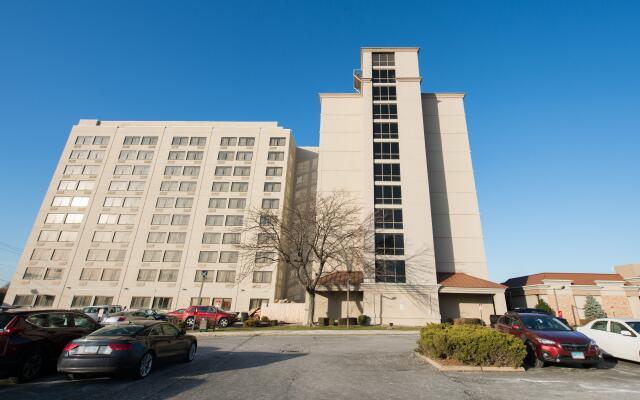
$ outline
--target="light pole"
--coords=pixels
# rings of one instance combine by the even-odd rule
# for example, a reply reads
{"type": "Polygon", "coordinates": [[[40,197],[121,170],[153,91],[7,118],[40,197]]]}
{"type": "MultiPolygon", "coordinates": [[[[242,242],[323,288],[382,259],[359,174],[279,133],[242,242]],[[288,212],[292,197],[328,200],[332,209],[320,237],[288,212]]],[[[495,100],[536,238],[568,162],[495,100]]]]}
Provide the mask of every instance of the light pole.
{"type": "Polygon", "coordinates": [[[208,271],[204,270],[202,270],[201,272],[200,270],[201,282],[201,287],[199,292],[198,301],[198,305],[201,305],[202,295],[202,293],[205,281],[208,275],[208,271]]]}
{"type": "Polygon", "coordinates": [[[347,319],[346,323],[347,329],[349,329],[350,321],[349,322],[350,312],[350,274],[348,270],[347,272],[347,306],[346,315],[347,319]]]}

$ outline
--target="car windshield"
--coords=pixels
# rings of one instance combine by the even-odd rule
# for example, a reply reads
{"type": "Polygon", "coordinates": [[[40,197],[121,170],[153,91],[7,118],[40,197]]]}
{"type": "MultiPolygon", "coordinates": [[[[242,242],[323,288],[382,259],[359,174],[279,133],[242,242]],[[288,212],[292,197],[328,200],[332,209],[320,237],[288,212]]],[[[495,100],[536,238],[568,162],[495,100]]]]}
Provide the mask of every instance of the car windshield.
{"type": "Polygon", "coordinates": [[[83,314],[84,313],[98,313],[99,309],[98,307],[86,307],[82,309],[83,314]]]}
{"type": "Polygon", "coordinates": [[[571,328],[570,328],[557,319],[553,317],[540,315],[519,315],[524,325],[529,329],[537,331],[571,331],[571,328]]]}
{"type": "Polygon", "coordinates": [[[15,315],[8,313],[0,313],[0,329],[4,329],[9,322],[13,319],[15,315]]]}
{"type": "Polygon", "coordinates": [[[134,336],[144,330],[145,326],[139,325],[116,325],[118,326],[106,327],[102,328],[88,335],[90,336],[134,336]]]}
{"type": "MultiPolygon", "coordinates": [[[[640,321],[627,321],[626,323],[634,330],[638,333],[640,333],[640,321]]],[[[0,326],[1,328],[2,324],[0,321],[0,326]]]]}

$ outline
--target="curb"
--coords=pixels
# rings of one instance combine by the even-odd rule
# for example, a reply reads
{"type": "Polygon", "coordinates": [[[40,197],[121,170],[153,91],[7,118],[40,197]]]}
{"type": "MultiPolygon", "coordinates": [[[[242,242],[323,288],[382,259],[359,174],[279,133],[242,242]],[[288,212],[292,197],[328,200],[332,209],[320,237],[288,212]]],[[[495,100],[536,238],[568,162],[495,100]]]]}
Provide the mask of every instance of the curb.
{"type": "Polygon", "coordinates": [[[414,353],[417,358],[428,363],[432,366],[440,371],[445,372],[504,372],[511,373],[516,372],[520,373],[525,372],[525,369],[521,367],[516,368],[510,367],[472,366],[454,366],[444,365],[416,351],[414,353]]]}
{"type": "Polygon", "coordinates": [[[368,331],[364,330],[345,331],[339,330],[332,331],[324,330],[302,330],[298,331],[290,330],[269,330],[271,331],[223,332],[188,332],[197,337],[213,337],[236,336],[341,336],[339,335],[347,336],[358,335],[369,336],[380,335],[378,336],[401,335],[418,335],[420,331],[400,330],[372,330],[368,331]]]}

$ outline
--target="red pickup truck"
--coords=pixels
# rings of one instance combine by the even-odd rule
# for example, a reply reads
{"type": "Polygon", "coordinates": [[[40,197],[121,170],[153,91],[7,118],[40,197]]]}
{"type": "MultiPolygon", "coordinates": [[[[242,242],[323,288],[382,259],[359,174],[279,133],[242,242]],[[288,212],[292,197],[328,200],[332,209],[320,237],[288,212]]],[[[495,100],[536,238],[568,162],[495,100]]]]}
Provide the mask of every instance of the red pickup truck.
{"type": "Polygon", "coordinates": [[[167,313],[167,316],[176,318],[180,321],[185,321],[188,327],[192,328],[198,325],[199,321],[203,319],[207,319],[208,323],[215,322],[216,325],[222,327],[226,327],[234,323],[237,319],[236,314],[228,312],[212,306],[191,306],[184,309],[180,309],[167,313]]]}

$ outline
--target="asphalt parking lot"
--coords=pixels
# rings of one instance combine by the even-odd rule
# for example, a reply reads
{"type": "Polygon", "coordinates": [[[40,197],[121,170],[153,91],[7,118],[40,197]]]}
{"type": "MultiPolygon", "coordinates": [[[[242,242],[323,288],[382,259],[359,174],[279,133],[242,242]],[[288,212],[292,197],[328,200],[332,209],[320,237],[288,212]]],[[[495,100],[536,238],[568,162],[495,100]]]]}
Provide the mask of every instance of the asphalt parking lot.
{"type": "Polygon", "coordinates": [[[146,379],[139,381],[103,378],[68,381],[59,374],[51,374],[33,383],[17,385],[8,382],[0,383],[0,398],[4,400],[15,399],[91,399],[243,399],[248,398],[271,399],[421,399],[542,399],[559,398],[600,399],[614,395],[616,399],[640,399],[640,364],[610,361],[597,369],[550,367],[519,373],[442,373],[413,356],[417,335],[333,336],[255,336],[205,337],[199,339],[200,348],[195,361],[189,364],[175,364],[159,367],[146,379]]]}

